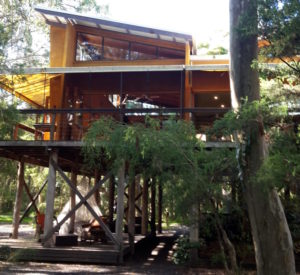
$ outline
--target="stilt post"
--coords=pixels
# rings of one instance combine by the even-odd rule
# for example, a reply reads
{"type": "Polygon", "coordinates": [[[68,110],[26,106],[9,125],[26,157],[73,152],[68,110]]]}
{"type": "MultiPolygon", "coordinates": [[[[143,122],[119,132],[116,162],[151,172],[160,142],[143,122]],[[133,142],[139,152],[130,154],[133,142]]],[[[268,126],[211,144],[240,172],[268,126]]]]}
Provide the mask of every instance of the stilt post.
{"type": "Polygon", "coordinates": [[[149,179],[145,178],[143,183],[142,198],[142,233],[143,235],[147,235],[148,231],[148,200],[149,190],[148,192],[149,186],[149,179]]]}
{"type": "Polygon", "coordinates": [[[20,210],[22,201],[22,197],[24,182],[24,162],[22,159],[19,163],[18,172],[18,180],[16,196],[14,208],[13,217],[13,229],[11,237],[14,239],[17,239],[18,237],[19,222],[20,216],[20,210]]]}
{"type": "Polygon", "coordinates": [[[156,236],[156,203],[156,184],[155,179],[152,179],[151,188],[151,225],[151,234],[152,236],[156,236]]]}
{"type": "Polygon", "coordinates": [[[109,223],[111,231],[113,227],[113,222],[114,206],[114,202],[115,184],[115,179],[113,175],[110,177],[109,186],[109,223]]]}
{"type": "MultiPolygon", "coordinates": [[[[56,170],[51,161],[51,160],[56,163],[57,163],[58,158],[58,154],[56,150],[52,150],[50,153],[49,160],[49,166],[48,183],[46,197],[46,209],[45,214],[44,231],[44,235],[47,235],[49,231],[51,231],[53,227],[54,204],[55,193],[56,179],[56,170]]],[[[43,243],[44,248],[45,247],[53,247],[54,245],[54,239],[51,237],[43,243]]]]}
{"type": "Polygon", "coordinates": [[[135,254],[134,253],[134,245],[135,225],[135,184],[136,186],[135,181],[136,179],[134,178],[130,184],[129,186],[128,193],[128,232],[130,251],[131,255],[135,254]]]}
{"type": "MultiPolygon", "coordinates": [[[[76,202],[76,196],[74,191],[70,188],[70,207],[71,211],[75,206],[76,202]]],[[[72,170],[71,173],[71,181],[74,185],[75,187],[77,184],[77,172],[74,170],[72,170]]],[[[70,221],[70,233],[74,233],[75,217],[75,213],[71,216],[70,221]]]]}
{"type": "Polygon", "coordinates": [[[159,182],[158,187],[158,233],[162,233],[162,194],[163,196],[162,191],[162,186],[161,182],[159,182]]]}

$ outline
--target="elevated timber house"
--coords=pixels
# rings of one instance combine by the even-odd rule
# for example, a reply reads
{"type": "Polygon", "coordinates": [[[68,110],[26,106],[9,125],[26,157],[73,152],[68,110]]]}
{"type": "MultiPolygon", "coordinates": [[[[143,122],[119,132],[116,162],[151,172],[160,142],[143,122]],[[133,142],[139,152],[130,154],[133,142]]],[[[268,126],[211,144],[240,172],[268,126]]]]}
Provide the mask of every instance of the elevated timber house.
{"type": "MultiPolygon", "coordinates": [[[[73,248],[64,251],[64,261],[103,262],[109,263],[122,262],[127,247],[123,235],[124,204],[124,170],[118,175],[111,175],[109,171],[96,171],[92,173],[83,169],[83,160],[81,156],[82,138],[92,122],[105,115],[129,124],[144,121],[146,115],[164,120],[170,116],[193,121],[200,134],[203,130],[230,109],[230,96],[228,60],[202,59],[196,56],[196,46],[192,36],[187,34],[129,24],[115,21],[45,8],[35,8],[50,27],[50,68],[27,68],[21,75],[1,74],[1,88],[9,92],[29,104],[30,108],[20,110],[20,114],[31,118],[29,125],[23,124],[15,125],[11,140],[0,141],[0,157],[16,160],[19,164],[19,179],[14,214],[14,220],[12,237],[18,237],[20,209],[22,190],[26,191],[31,201],[30,207],[36,207],[36,197],[31,194],[24,179],[24,167],[26,163],[50,168],[47,182],[41,188],[47,185],[46,209],[42,239],[43,249],[32,246],[40,252],[29,255],[22,253],[24,260],[49,260],[58,261],[58,251],[55,247],[55,232],[65,221],[74,219],[74,213],[83,204],[87,207],[106,235],[110,244],[100,244],[97,252],[73,248]],[[71,209],[63,220],[53,225],[53,207],[57,172],[70,185],[71,209]],[[107,222],[96,214],[87,201],[92,195],[99,201],[99,188],[106,180],[110,180],[107,222]],[[76,186],[77,175],[84,175],[95,179],[95,185],[86,196],[81,195],[76,186]],[[19,131],[28,132],[29,140],[19,140],[19,131]],[[80,198],[80,202],[75,204],[75,194],[80,198]],[[115,203],[117,210],[115,214],[114,207],[115,203]]],[[[134,198],[125,191],[129,212],[132,206],[141,217],[141,237],[148,234],[149,210],[148,212],[149,183],[144,182],[143,186],[137,182],[134,198]],[[137,197],[142,199],[141,205],[136,205],[137,197]]],[[[127,225],[130,237],[137,218],[128,216],[127,225]]],[[[155,215],[152,210],[150,223],[155,232],[155,215]]],[[[161,204],[158,216],[158,230],[161,230],[161,204]]],[[[151,202],[152,208],[155,203],[155,197],[151,202]]]]}

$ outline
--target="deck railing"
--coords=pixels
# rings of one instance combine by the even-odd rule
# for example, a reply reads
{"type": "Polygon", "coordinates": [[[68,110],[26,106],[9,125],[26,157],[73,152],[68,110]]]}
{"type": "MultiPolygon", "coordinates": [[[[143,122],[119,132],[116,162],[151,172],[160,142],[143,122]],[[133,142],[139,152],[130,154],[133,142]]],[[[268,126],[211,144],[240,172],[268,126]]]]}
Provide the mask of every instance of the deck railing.
{"type": "Polygon", "coordinates": [[[88,129],[91,124],[102,116],[107,116],[109,115],[124,123],[145,122],[144,121],[146,115],[157,118],[161,120],[166,120],[169,116],[174,116],[179,119],[187,116],[184,114],[194,114],[198,116],[206,118],[210,117],[213,121],[216,117],[221,116],[229,110],[228,108],[154,108],[116,109],[103,108],[101,109],[27,109],[19,110],[21,117],[21,122],[15,125],[12,132],[12,140],[33,140],[56,141],[76,141],[81,140],[84,134],[88,129]]]}

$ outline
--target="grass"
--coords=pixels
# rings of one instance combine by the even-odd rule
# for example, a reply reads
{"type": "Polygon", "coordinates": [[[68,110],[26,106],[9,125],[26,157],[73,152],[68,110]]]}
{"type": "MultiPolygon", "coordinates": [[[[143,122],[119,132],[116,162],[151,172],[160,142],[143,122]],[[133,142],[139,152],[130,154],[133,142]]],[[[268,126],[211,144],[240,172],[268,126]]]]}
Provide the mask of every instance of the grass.
{"type": "MultiPolygon", "coordinates": [[[[9,213],[5,214],[0,214],[0,224],[3,224],[12,223],[12,219],[13,215],[12,213],[9,213]]],[[[33,222],[33,216],[31,216],[32,214],[28,217],[25,217],[22,222],[22,224],[32,224],[33,222]]]]}

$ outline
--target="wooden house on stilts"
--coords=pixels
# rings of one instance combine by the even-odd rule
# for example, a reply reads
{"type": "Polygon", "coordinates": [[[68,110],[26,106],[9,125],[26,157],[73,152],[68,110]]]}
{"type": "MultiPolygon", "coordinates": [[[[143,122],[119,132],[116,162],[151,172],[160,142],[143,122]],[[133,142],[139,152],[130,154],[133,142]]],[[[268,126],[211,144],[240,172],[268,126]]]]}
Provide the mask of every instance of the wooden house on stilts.
{"type": "MultiPolygon", "coordinates": [[[[82,138],[91,123],[103,115],[109,115],[126,123],[143,122],[146,114],[163,119],[171,115],[194,122],[199,132],[225,113],[230,107],[230,94],[228,68],[228,60],[204,60],[197,57],[194,42],[191,35],[129,24],[110,20],[50,9],[36,8],[50,28],[50,68],[27,68],[21,74],[27,78],[9,75],[1,75],[2,88],[29,104],[33,108],[20,110],[21,115],[35,116],[35,123],[30,126],[22,124],[15,125],[13,137],[8,141],[0,141],[0,157],[19,161],[18,187],[14,212],[13,237],[17,238],[18,232],[22,189],[29,195],[31,202],[28,209],[35,206],[36,196],[32,195],[24,180],[24,167],[26,163],[50,168],[47,182],[41,188],[47,187],[46,208],[42,241],[42,246],[35,244],[33,252],[20,254],[21,259],[81,262],[114,263],[123,261],[123,256],[128,250],[123,237],[123,217],[127,207],[124,204],[124,197],[128,196],[129,212],[133,207],[141,218],[141,236],[147,236],[149,219],[148,204],[151,200],[152,213],[150,223],[155,226],[155,189],[149,197],[150,184],[146,181],[141,184],[137,181],[138,187],[126,193],[124,183],[125,178],[124,169],[119,170],[119,175],[114,175],[107,171],[84,171],[81,153],[82,138]],[[66,249],[55,247],[56,230],[68,219],[74,219],[74,214],[81,205],[85,205],[103,230],[108,240],[108,244],[101,244],[96,248],[91,249],[80,246],[66,249]],[[70,185],[71,211],[57,224],[53,223],[55,188],[57,172],[70,185]],[[105,220],[97,214],[87,201],[92,195],[98,200],[100,185],[110,180],[108,194],[108,216],[105,220]],[[95,185],[84,197],[76,187],[77,174],[95,178],[95,185]],[[32,140],[18,140],[19,129],[32,133],[32,140]],[[80,202],[75,203],[75,194],[80,198],[80,202]],[[113,213],[115,203],[117,211],[113,213]],[[141,205],[136,204],[141,199],[141,205]],[[15,81],[10,81],[13,76],[15,81]]],[[[162,194],[159,188],[158,201],[159,206],[158,217],[158,229],[161,230],[161,206],[162,194]]],[[[128,222],[128,231],[133,233],[136,219],[133,215],[128,222]]]]}

